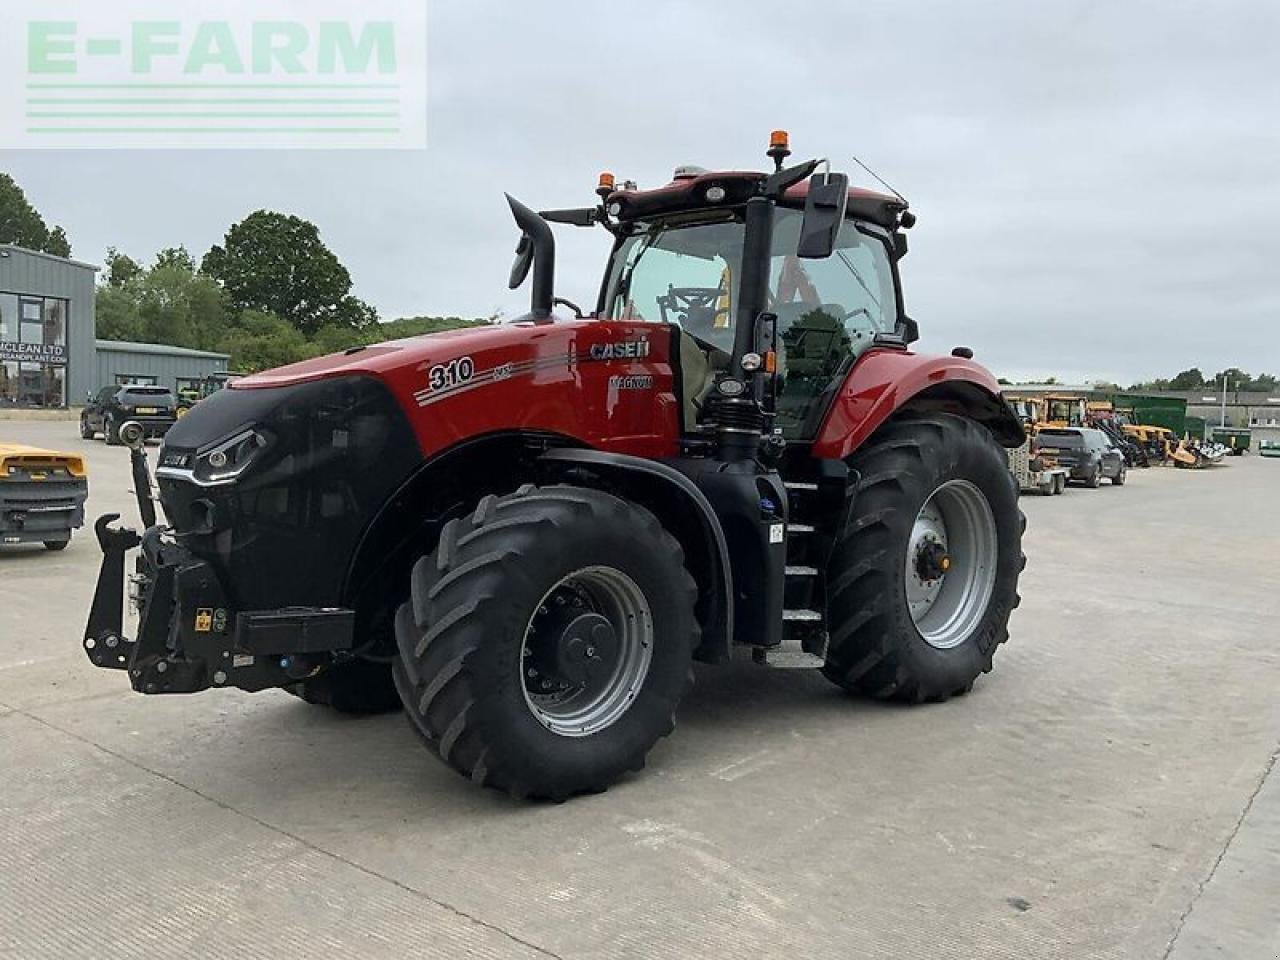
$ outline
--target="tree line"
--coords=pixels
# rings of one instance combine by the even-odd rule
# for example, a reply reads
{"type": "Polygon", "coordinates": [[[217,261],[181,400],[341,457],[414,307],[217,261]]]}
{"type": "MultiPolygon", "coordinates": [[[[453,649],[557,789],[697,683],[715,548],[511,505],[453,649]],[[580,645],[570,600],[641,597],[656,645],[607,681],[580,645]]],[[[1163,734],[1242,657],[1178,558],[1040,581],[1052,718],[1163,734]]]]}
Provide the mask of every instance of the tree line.
{"type": "MultiPolygon", "coordinates": [[[[486,323],[491,320],[420,316],[381,322],[375,309],[352,294],[352,279],[347,269],[321,239],[318,227],[300,217],[260,209],[232,226],[221,243],[213,246],[198,262],[184,246],[166,248],[145,262],[113,248],[108,250],[96,297],[97,338],[163,344],[227,353],[233,370],[252,372],[358,346],[447,329],[486,323]]],[[[0,173],[0,241],[69,258],[72,249],[61,227],[49,228],[10,176],[0,173]]]]}
{"type": "Polygon", "coordinates": [[[1236,367],[1231,367],[1207,377],[1199,368],[1194,367],[1183,371],[1168,379],[1157,379],[1133,385],[1130,389],[1134,391],[1154,390],[1189,391],[1201,390],[1212,391],[1222,391],[1224,382],[1228,392],[1274,392],[1279,381],[1276,376],[1264,373],[1253,376],[1236,367]]]}

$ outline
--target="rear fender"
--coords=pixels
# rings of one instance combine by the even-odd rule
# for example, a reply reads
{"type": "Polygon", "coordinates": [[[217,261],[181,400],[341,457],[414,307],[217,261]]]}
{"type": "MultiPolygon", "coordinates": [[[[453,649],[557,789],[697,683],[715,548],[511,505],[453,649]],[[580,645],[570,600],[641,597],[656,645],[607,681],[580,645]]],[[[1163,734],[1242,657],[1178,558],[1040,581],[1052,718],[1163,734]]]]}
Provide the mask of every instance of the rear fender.
{"type": "Polygon", "coordinates": [[[972,419],[986,426],[1001,445],[1014,448],[1025,442],[1025,431],[1020,421],[1001,397],[1000,387],[994,376],[981,365],[962,357],[931,357],[898,350],[873,350],[858,360],[839,391],[813,442],[814,457],[844,460],[890,418],[905,413],[947,412],[972,419]]]}

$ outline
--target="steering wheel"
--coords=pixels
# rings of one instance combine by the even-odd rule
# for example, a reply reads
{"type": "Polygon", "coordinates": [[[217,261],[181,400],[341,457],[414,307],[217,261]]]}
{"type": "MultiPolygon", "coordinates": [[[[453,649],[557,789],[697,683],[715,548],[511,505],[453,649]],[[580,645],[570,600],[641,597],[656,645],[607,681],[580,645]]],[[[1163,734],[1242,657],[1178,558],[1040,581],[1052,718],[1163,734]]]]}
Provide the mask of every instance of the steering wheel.
{"type": "Polygon", "coordinates": [[[695,326],[701,329],[710,329],[715,327],[717,318],[729,315],[729,308],[718,306],[718,301],[726,294],[722,287],[679,287],[669,286],[667,294],[658,297],[657,302],[662,313],[664,322],[671,322],[668,316],[668,311],[677,315],[677,320],[682,327],[695,326]]]}

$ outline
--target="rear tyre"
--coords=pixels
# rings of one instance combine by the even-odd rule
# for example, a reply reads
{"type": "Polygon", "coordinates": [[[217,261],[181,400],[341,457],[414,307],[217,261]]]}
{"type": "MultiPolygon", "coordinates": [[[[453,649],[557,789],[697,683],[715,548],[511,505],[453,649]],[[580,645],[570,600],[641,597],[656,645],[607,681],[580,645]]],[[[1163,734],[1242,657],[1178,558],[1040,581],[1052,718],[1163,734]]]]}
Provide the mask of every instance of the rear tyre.
{"type": "Polygon", "coordinates": [[[1007,621],[1018,603],[1017,580],[1025,563],[1020,544],[1025,522],[1018,507],[1016,484],[1007,468],[1005,455],[988,430],[965,418],[942,414],[893,422],[849,460],[860,476],[847,524],[835,544],[829,571],[829,612],[831,632],[824,675],[848,691],[877,698],[915,702],[943,700],[969,691],[978,675],[990,671],[996,648],[1008,638],[1007,621]]]}
{"type": "Polygon", "coordinates": [[[676,708],[692,680],[691,657],[699,635],[694,609],[697,591],[677,542],[647,510],[600,491],[569,486],[526,487],[506,497],[485,496],[472,515],[447,523],[435,552],[417,562],[411,579],[411,600],[397,614],[395,681],[414,727],[436,756],[472,781],[517,795],[561,800],[578,793],[602,791],[629,770],[639,770],[650,747],[674,728],[676,708]]]}
{"type": "Polygon", "coordinates": [[[48,551],[55,552],[59,552],[66,549],[69,543],[69,540],[62,540],[60,541],[44,541],[43,544],[48,551]]]}
{"type": "Polygon", "coordinates": [[[400,710],[401,703],[395,688],[389,665],[360,660],[354,660],[332,666],[321,674],[285,688],[287,692],[311,704],[329,707],[340,713],[358,715],[385,713],[400,710]]]}
{"type": "Polygon", "coordinates": [[[1122,465],[1116,476],[1112,478],[1112,484],[1116,486],[1124,485],[1126,478],[1127,468],[1122,465]]]}
{"type": "Polygon", "coordinates": [[[104,438],[107,445],[112,446],[116,446],[121,445],[120,428],[119,422],[113,417],[109,417],[105,419],[104,438]]]}

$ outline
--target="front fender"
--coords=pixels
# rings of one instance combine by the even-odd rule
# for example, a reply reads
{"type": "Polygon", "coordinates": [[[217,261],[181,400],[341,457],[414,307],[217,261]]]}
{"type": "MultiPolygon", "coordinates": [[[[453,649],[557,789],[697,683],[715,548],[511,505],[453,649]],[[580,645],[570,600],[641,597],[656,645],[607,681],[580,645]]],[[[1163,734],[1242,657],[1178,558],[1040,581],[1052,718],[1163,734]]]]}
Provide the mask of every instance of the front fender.
{"type": "Polygon", "coordinates": [[[680,541],[689,569],[699,587],[698,617],[703,637],[694,658],[707,662],[727,662],[735,632],[732,561],[725,532],[710,500],[694,481],[669,463],[591,449],[555,448],[542,454],[541,463],[552,475],[571,483],[582,480],[564,474],[585,468],[606,478],[620,492],[654,512],[670,533],[680,541]]]}
{"type": "Polygon", "coordinates": [[[966,358],[925,356],[899,350],[876,349],[864,354],[849,372],[815,437],[812,454],[819,458],[844,459],[865,442],[884,423],[899,412],[910,410],[952,413],[982,422],[1004,447],[1018,447],[1026,440],[1022,423],[1003,400],[997,379],[983,366],[966,358]]]}

